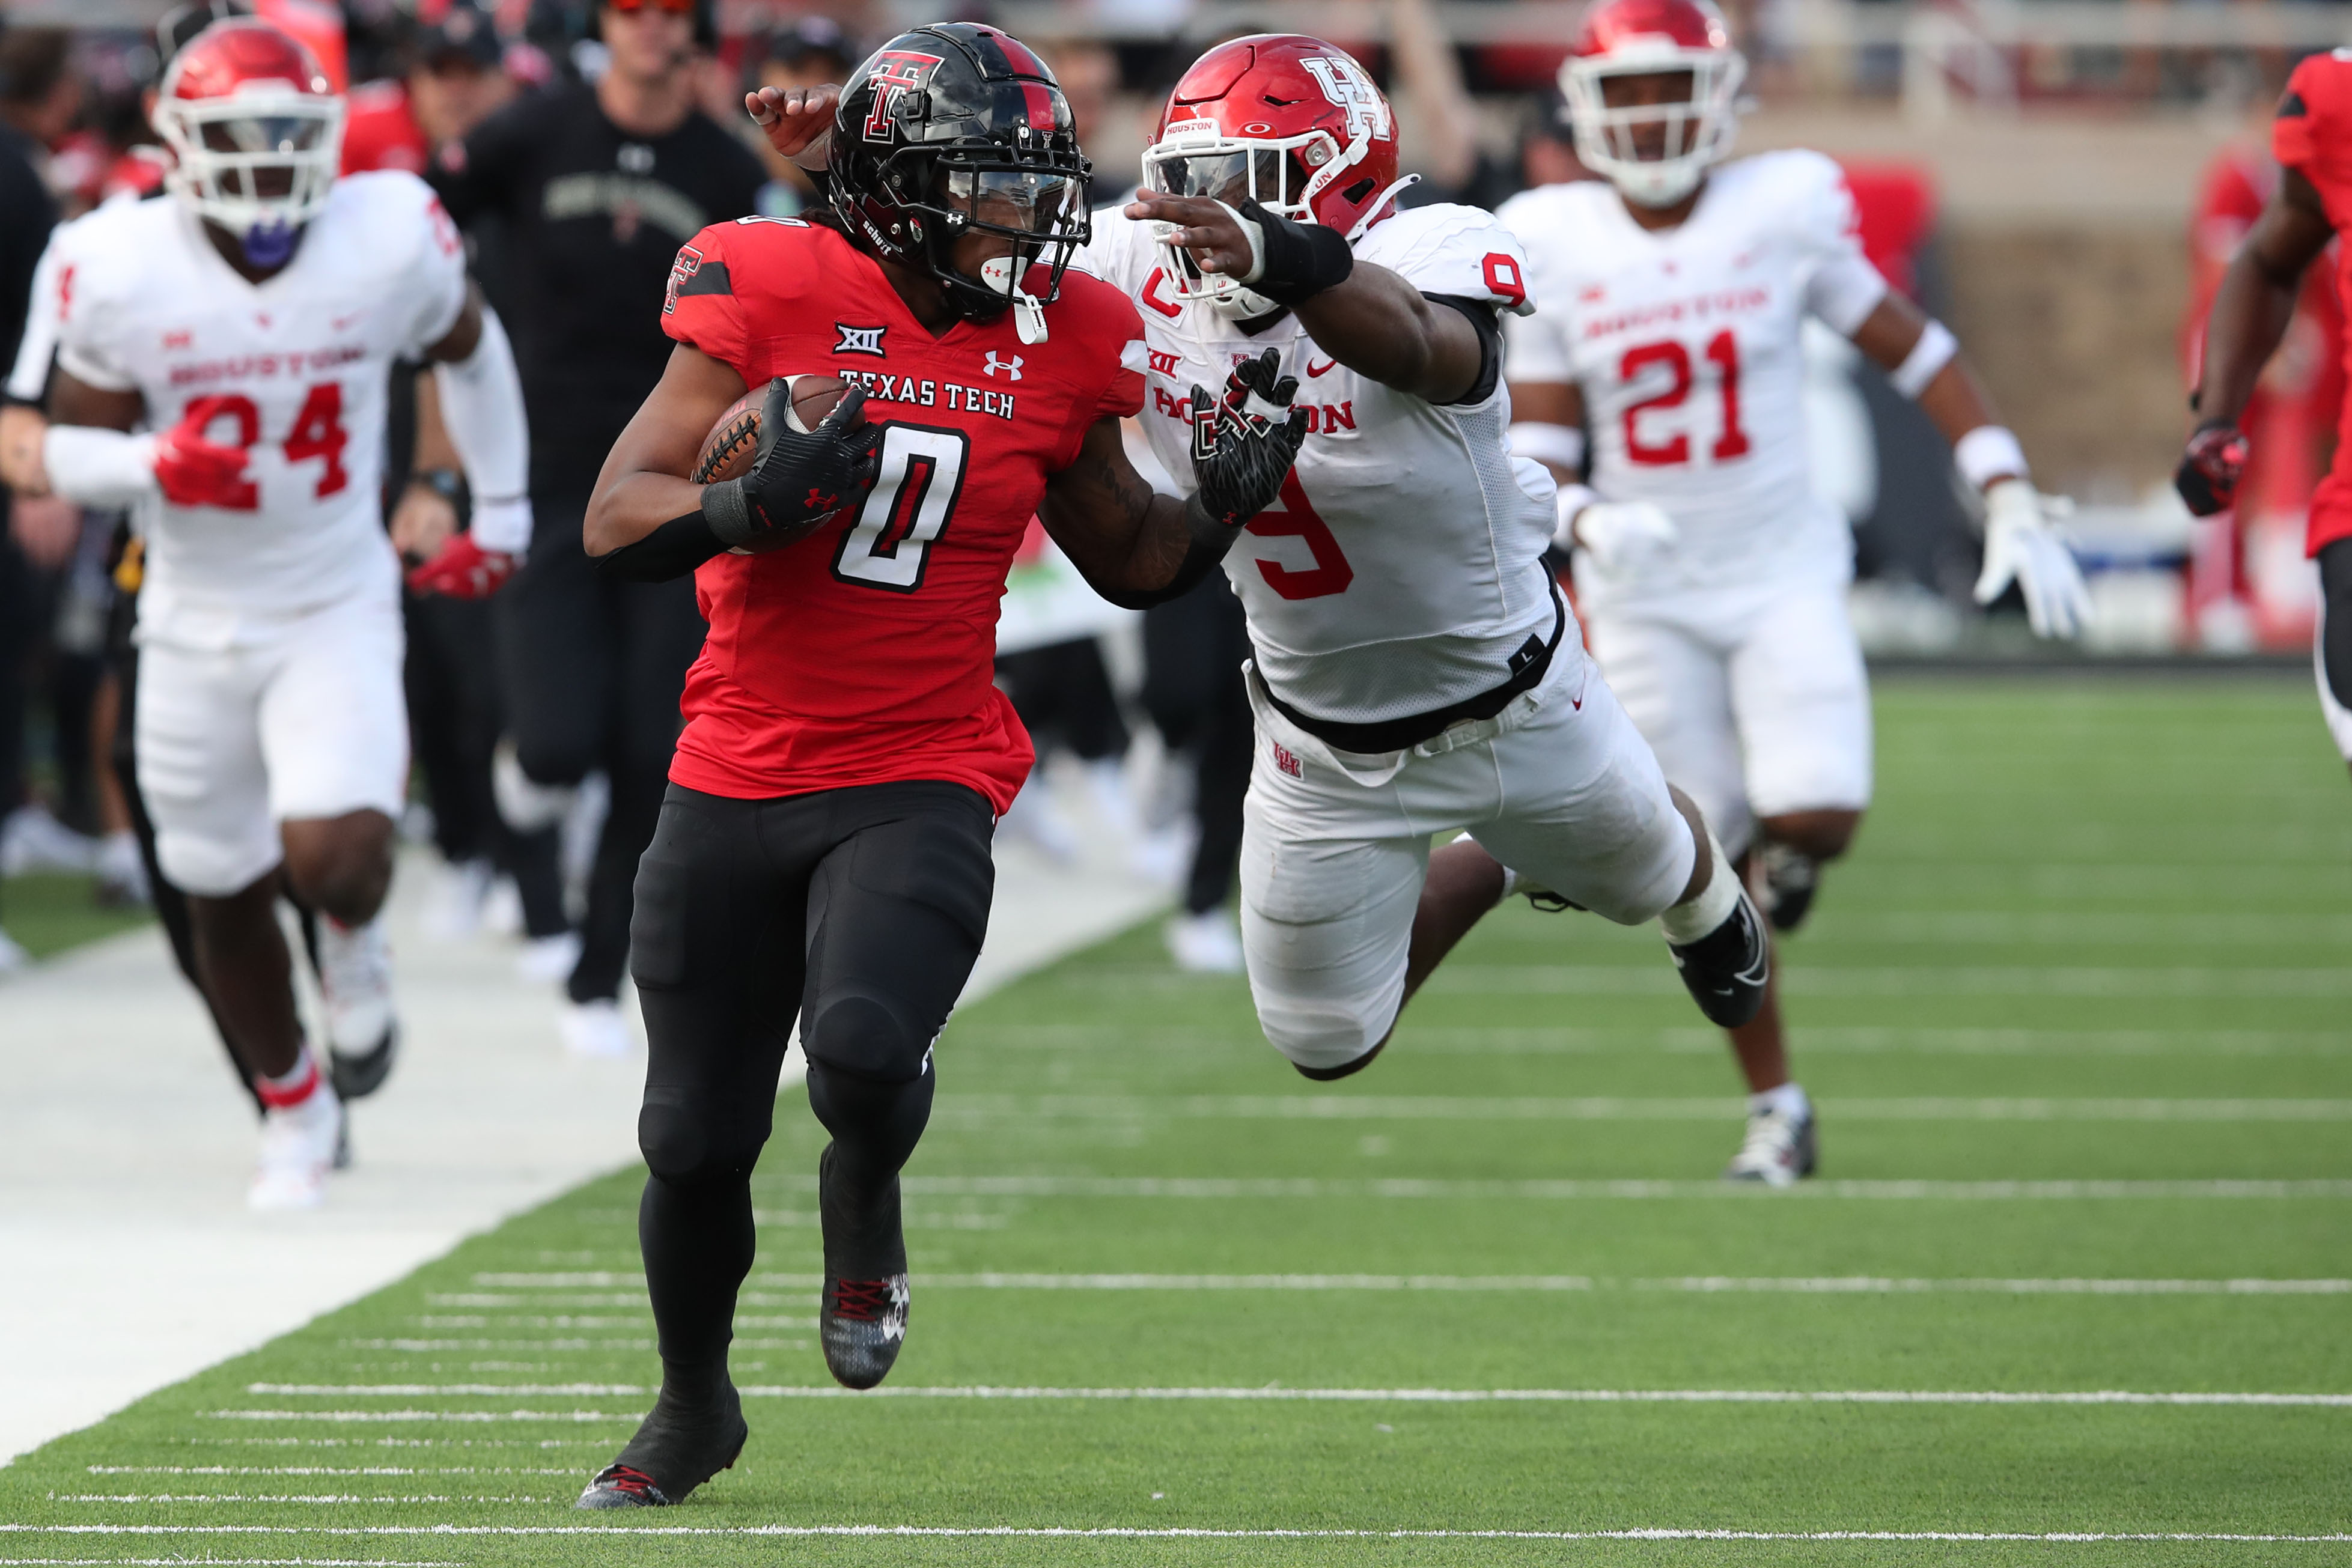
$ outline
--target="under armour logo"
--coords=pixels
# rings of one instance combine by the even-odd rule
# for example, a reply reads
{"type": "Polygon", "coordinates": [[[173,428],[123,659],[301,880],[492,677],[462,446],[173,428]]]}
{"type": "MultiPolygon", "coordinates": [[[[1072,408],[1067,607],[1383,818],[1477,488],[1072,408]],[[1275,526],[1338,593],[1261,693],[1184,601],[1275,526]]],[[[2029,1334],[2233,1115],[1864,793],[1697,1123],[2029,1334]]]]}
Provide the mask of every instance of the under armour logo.
{"type": "Polygon", "coordinates": [[[1017,382],[1024,378],[1022,368],[1024,362],[1022,356],[1015,354],[1008,361],[1000,361],[994,350],[986,353],[983,373],[992,377],[1002,371],[1007,373],[1010,380],[1017,382]]]}
{"type": "Polygon", "coordinates": [[[835,327],[839,337],[834,353],[850,353],[887,357],[882,341],[887,326],[854,327],[836,322],[835,327]]]}
{"type": "Polygon", "coordinates": [[[837,507],[837,497],[824,493],[813,486],[807,493],[803,504],[805,509],[812,514],[828,514],[837,507]]]}
{"type": "Polygon", "coordinates": [[[1329,101],[1346,111],[1348,138],[1394,139],[1390,108],[1360,65],[1347,55],[1306,57],[1299,62],[1316,79],[1329,101]]]}

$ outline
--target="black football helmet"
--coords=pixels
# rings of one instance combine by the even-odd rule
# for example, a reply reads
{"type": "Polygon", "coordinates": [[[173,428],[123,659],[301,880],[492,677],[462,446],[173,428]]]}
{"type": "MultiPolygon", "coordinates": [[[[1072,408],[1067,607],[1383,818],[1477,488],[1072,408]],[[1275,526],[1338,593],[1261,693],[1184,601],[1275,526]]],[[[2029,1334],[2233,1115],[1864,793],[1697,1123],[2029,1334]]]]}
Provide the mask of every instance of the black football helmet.
{"type": "Polygon", "coordinates": [[[881,256],[921,269],[940,283],[957,315],[981,319],[1014,308],[1023,341],[1044,340],[1044,305],[1055,298],[1072,253],[1091,237],[1086,197],[1089,167],[1077,144],[1069,106],[1050,70],[1025,45],[994,27],[961,22],[921,26],[893,38],[853,71],[838,102],[828,153],[828,200],[851,237],[881,256]],[[951,260],[955,240],[976,232],[1009,240],[1011,254],[986,261],[976,277],[958,270],[951,260]],[[1040,265],[1050,270],[1042,299],[1025,288],[1026,274],[1040,265]]]}

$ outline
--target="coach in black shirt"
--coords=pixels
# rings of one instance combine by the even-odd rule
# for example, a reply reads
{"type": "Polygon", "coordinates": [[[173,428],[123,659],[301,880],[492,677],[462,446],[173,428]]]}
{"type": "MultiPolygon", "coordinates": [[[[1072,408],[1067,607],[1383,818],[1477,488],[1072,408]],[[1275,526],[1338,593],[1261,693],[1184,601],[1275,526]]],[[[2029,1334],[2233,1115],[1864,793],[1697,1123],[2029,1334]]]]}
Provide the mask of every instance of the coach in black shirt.
{"type": "Polygon", "coordinates": [[[499,598],[500,669],[509,733],[526,785],[501,791],[514,828],[528,832],[562,810],[565,791],[601,767],[612,783],[612,807],[597,852],[562,1030],[571,1049],[593,1055],[625,1051],[629,1039],[614,1000],[625,965],[632,879],[656,818],[678,725],[677,698],[703,633],[689,580],[660,584],[610,582],[595,575],[582,549],[581,524],[594,478],[609,448],[661,375],[671,348],[658,319],[676,250],[706,225],[752,213],[765,170],[748,146],[696,110],[693,73],[710,20],[694,0],[607,0],[597,17],[611,64],[593,86],[562,87],[513,102],[442,153],[432,179],[459,225],[495,216],[502,232],[501,296],[530,412],[535,533],[527,563],[499,598]]]}

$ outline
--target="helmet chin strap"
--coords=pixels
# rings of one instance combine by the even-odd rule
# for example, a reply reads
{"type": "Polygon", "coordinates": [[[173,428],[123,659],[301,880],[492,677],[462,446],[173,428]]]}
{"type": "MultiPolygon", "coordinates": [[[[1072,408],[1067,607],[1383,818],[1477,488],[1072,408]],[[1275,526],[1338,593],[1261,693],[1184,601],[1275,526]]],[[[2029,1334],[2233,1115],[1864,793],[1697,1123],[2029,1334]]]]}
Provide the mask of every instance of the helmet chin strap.
{"type": "Polygon", "coordinates": [[[1047,340],[1047,327],[1043,304],[1019,286],[1023,270],[1018,256],[996,256],[982,263],[979,273],[985,287],[1006,297],[1012,302],[1019,340],[1026,346],[1047,340]]]}

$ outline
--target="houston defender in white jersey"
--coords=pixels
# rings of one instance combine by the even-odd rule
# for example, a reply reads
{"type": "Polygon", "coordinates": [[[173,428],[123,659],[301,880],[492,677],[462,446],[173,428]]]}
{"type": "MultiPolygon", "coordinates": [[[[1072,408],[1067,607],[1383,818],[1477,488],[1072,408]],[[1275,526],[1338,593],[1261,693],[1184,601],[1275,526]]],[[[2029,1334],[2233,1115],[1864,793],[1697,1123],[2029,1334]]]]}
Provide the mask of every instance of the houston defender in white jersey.
{"type": "MultiPolygon", "coordinates": [[[[1492,687],[1529,638],[1549,642],[1559,618],[1550,580],[1539,562],[1553,527],[1553,482],[1538,463],[1507,455],[1508,399],[1497,381],[1471,402],[1440,406],[1358,372],[1318,348],[1295,314],[1252,332],[1220,314],[1173,300],[1165,278],[1166,256],[1150,225],[1109,212],[1097,216],[1087,262],[1139,302],[1150,355],[1142,425],[1155,455],[1171,474],[1188,474],[1192,412],[1185,389],[1222,383],[1234,363],[1274,348],[1299,385],[1297,403],[1309,411],[1309,431],[1278,507],[1254,519],[1224,564],[1248,613],[1259,674],[1277,695],[1317,717],[1367,723],[1436,709],[1492,687]]],[[[1354,247],[1357,261],[1382,266],[1424,294],[1482,302],[1502,312],[1526,308],[1525,262],[1513,237],[1483,210],[1435,205],[1400,213],[1372,226],[1354,247]]]]}
{"type": "Polygon", "coordinates": [[[153,821],[160,870],[187,895],[199,983],[268,1109],[254,1204],[266,1207],[316,1204],[342,1130],[340,1104],[303,1036],[274,906],[282,885],[317,913],[328,1058],[343,1089],[370,1092],[388,1072],[396,1039],[381,909],[390,881],[392,825],[404,800],[407,763],[397,564],[380,514],[387,380],[395,356],[430,359],[474,500],[471,533],[448,539],[411,580],[426,591],[484,592],[530,536],[521,390],[502,330],[470,292],[458,236],[425,186],[404,172],[336,179],[343,106],[302,46],[263,22],[234,17],[202,31],[170,63],[153,116],[174,157],[167,200],[110,204],[57,231],[41,265],[34,323],[9,381],[17,395],[48,400],[37,482],[84,504],[130,507],[147,540],[133,733],[139,789],[153,821]]]}
{"type": "Polygon", "coordinates": [[[1246,611],[1255,657],[1248,677],[1260,740],[1244,810],[1241,927],[1253,994],[1265,1035],[1307,1077],[1331,1079],[1360,1070],[1385,1044],[1408,995],[1509,883],[1498,859],[1583,906],[1626,924],[1659,919],[1695,998],[1717,1022],[1740,1022],[1760,1003],[1766,962],[1762,925],[1694,807],[1671,792],[1653,757],[1585,656],[1572,615],[1538,559],[1551,531],[1552,486],[1537,465],[1508,456],[1498,316],[1529,307],[1521,249],[1489,215],[1453,205],[1396,213],[1395,127],[1388,104],[1355,59],[1314,37],[1269,36],[1236,39],[1205,54],[1177,86],[1145,158],[1145,189],[1121,217],[1097,216],[1094,264],[1138,300],[1150,353],[1144,428],[1164,467],[1180,475],[1202,425],[1180,392],[1243,362],[1283,367],[1260,377],[1311,422],[1278,507],[1258,515],[1223,561],[1246,611]],[[1431,853],[1431,833],[1448,829],[1475,839],[1431,853]]]}
{"type": "Polygon", "coordinates": [[[1511,381],[1575,384],[1584,395],[1594,490],[1610,500],[1651,502],[1673,518],[1681,548],[1622,576],[1599,570],[1588,555],[1576,562],[1582,605],[1772,580],[1842,581],[1851,570],[1851,538],[1845,520],[1812,491],[1803,430],[1801,321],[1810,314],[1850,338],[1885,295],[1886,286],[1856,241],[1853,204],[1838,165],[1815,152],[1790,151],[1748,157],[1713,171],[1693,214],[1676,228],[1654,233],[1636,225],[1614,187],[1594,181],[1538,188],[1510,199],[1497,214],[1528,251],[1529,284],[1542,312],[1507,326],[1511,381]]]}
{"type": "MultiPolygon", "coordinates": [[[[1747,867],[1750,848],[1775,925],[1792,929],[1810,904],[1819,864],[1843,852],[1871,794],[1870,718],[1864,664],[1843,607],[1852,551],[1844,520],[1811,484],[1801,390],[1805,317],[1853,340],[1954,441],[1959,469],[1986,495],[1988,532],[1982,601],[2020,581],[2037,632],[2071,633],[2084,607],[2080,574],[2042,521],[2017,439],[1992,418],[1948,331],[1890,292],[1860,249],[1853,201],[1837,165],[1811,152],[1771,152],[1717,166],[1733,134],[1744,62],[1706,0],[1603,0],[1590,11],[1559,78],[1581,161],[1604,180],[1545,187],[1514,197],[1499,214],[1526,246],[1538,313],[1512,325],[1513,447],[1550,465],[1559,480],[1557,543],[1571,549],[1591,649],[1674,783],[1692,795],[1747,867]]],[[[1815,1161],[1811,1107],[1790,1076],[1775,998],[1731,1037],[1753,1095],[1748,1137],[1726,1175],[1780,1184],[1810,1173],[1815,1161]]]]}
{"type": "MultiPolygon", "coordinates": [[[[147,573],[141,603],[142,640],[216,648],[268,637],[283,621],[348,601],[395,603],[399,566],[383,532],[381,500],[388,375],[394,358],[415,358],[446,335],[468,299],[462,241],[427,187],[413,175],[389,171],[338,180],[289,265],[257,287],[230,269],[185,204],[171,200],[110,203],[58,229],[41,270],[58,308],[57,366],[98,391],[139,393],[152,430],[170,430],[194,416],[207,439],[246,452],[244,477],[210,505],[182,506],[160,495],[144,515],[147,573]]],[[[23,361],[11,383],[37,398],[49,366],[23,361]]]]}

